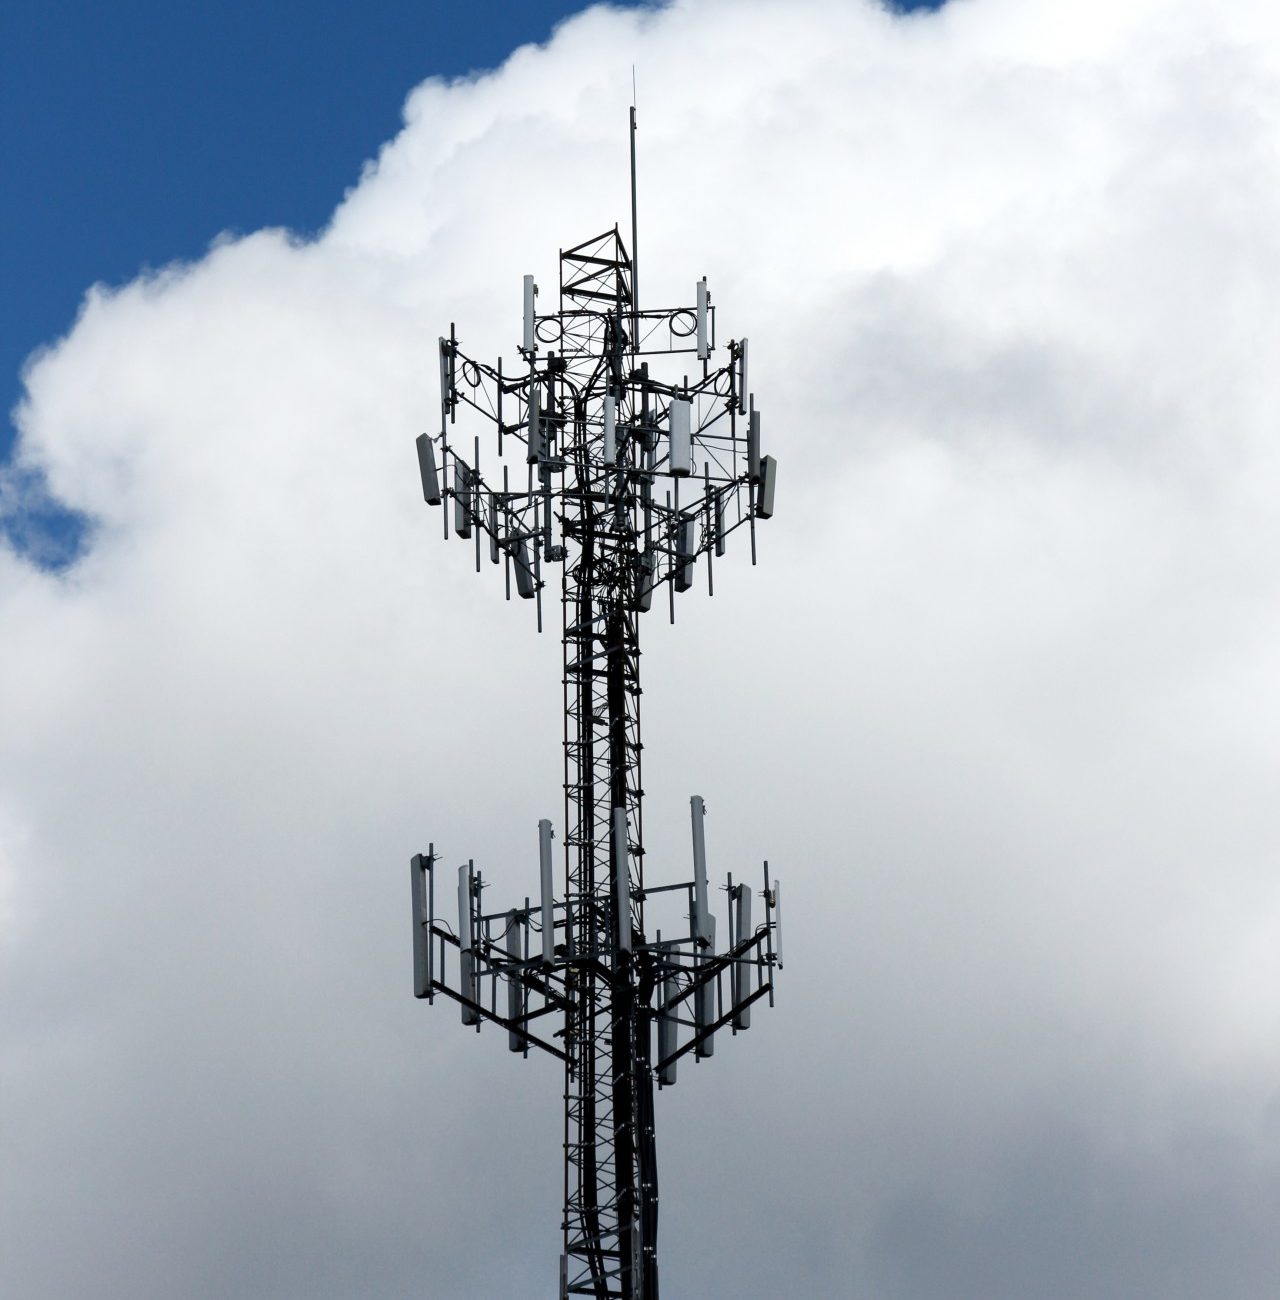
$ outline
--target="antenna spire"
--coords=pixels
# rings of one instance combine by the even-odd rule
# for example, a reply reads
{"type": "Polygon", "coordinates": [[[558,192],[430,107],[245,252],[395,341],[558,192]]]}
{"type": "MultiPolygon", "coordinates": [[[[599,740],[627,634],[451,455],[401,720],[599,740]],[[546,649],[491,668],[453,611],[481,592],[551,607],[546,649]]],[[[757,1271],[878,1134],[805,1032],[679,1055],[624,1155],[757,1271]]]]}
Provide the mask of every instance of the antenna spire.
{"type": "Polygon", "coordinates": [[[639,316],[640,310],[638,288],[638,230],[637,207],[636,141],[637,121],[634,79],[635,73],[633,64],[633,101],[630,111],[630,164],[631,230],[632,236],[631,259],[632,326],[632,350],[636,351],[639,346],[639,316]]]}

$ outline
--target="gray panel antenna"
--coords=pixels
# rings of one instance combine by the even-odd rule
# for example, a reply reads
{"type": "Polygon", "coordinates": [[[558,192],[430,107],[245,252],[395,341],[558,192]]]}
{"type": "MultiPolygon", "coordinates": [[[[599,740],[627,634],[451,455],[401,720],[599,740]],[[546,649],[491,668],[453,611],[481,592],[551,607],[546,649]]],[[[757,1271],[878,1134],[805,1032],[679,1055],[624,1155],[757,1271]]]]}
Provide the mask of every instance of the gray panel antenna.
{"type": "Polygon", "coordinates": [[[441,496],[433,443],[429,435],[424,433],[419,435],[416,441],[424,500],[427,504],[436,505],[441,504],[441,496]]]}
{"type": "Polygon", "coordinates": [[[461,1020],[464,1025],[477,1025],[479,1021],[478,1011],[468,1003],[476,1002],[476,986],[473,944],[474,932],[473,907],[473,869],[469,863],[458,867],[458,924],[460,991],[466,1000],[461,1007],[461,1020]]]}
{"type": "Polygon", "coordinates": [[[691,921],[691,933],[698,945],[703,946],[709,931],[709,921],[705,835],[705,805],[702,796],[693,795],[690,800],[694,880],[693,899],[694,906],[691,921]]]}
{"type": "Polygon", "coordinates": [[[707,919],[703,937],[710,950],[699,960],[702,967],[701,980],[695,995],[696,1036],[696,1058],[710,1058],[714,1052],[714,1029],[716,1018],[716,996],[719,980],[706,977],[708,972],[717,968],[715,955],[716,917],[712,914],[707,919]]]}
{"type": "MultiPolygon", "coordinates": [[[[640,625],[655,606],[674,616],[677,592],[689,592],[703,554],[709,589],[740,572],[726,556],[745,533],[755,563],[758,522],[773,515],[774,460],[760,454],[760,423],[749,388],[747,339],[717,345],[716,312],[704,278],[695,282],[694,304],[642,305],[638,293],[635,110],[631,113],[632,218],[629,247],[617,225],[560,252],[558,298],[541,312],[534,275],[523,277],[520,365],[504,370],[465,352],[453,330],[439,342],[440,432],[417,439],[424,501],[443,507],[443,533],[473,540],[464,550],[483,573],[484,534],[497,585],[527,602],[541,632],[548,599],[559,590],[562,639],[564,854],[558,882],[551,820],[538,822],[538,895],[513,908],[486,910],[483,879],[470,862],[457,873],[457,930],[434,914],[436,850],[412,858],[414,994],[456,1000],[465,1026],[499,1025],[513,1054],[551,1054],[564,1066],[564,1188],[559,1295],[607,1300],[659,1300],[655,1096],[677,1082],[679,1059],[710,1060],[721,1030],[747,1028],[754,1003],[772,1001],[781,958],[776,885],[764,864],[763,910],[757,922],[747,886],[729,880],[728,911],[718,926],[709,895],[703,800],[692,797],[693,878],[655,884],[642,841],[640,625]]],[[[480,1167],[471,1198],[486,1196],[480,1167]]]]}
{"type": "MultiPolygon", "coordinates": [[[[747,1000],[751,992],[751,980],[754,964],[753,960],[744,958],[735,966],[733,983],[734,1029],[743,1030],[750,1028],[750,1006],[747,1000]]],[[[740,884],[735,887],[737,913],[736,917],[737,945],[753,934],[751,921],[752,909],[752,895],[748,886],[740,884]]]]}
{"type": "Polygon", "coordinates": [[[544,433],[541,412],[541,394],[539,385],[536,381],[531,383],[526,399],[528,416],[526,433],[527,445],[526,463],[530,465],[537,465],[544,456],[544,433]]]}
{"type": "Polygon", "coordinates": [[[431,922],[428,908],[426,880],[429,869],[428,859],[419,853],[411,859],[411,882],[413,909],[414,995],[419,998],[429,998],[431,993],[430,944],[429,926],[431,922]]]}
{"type": "Polygon", "coordinates": [[[526,1051],[524,1035],[519,1026],[522,1020],[524,986],[522,973],[514,973],[514,968],[521,963],[523,956],[523,921],[517,910],[511,910],[507,915],[506,950],[513,972],[507,975],[508,997],[507,1013],[509,1026],[508,1033],[508,1047],[513,1053],[526,1051]]]}
{"type": "Polygon", "coordinates": [[[774,493],[776,477],[776,460],[771,456],[764,456],[760,462],[760,481],[757,494],[756,515],[762,519],[772,518],[774,511],[774,493]]]}
{"type": "Polygon", "coordinates": [[[471,534],[471,494],[470,477],[466,466],[459,459],[454,459],[454,472],[455,486],[453,495],[455,515],[454,525],[456,534],[461,538],[469,538],[471,534]]]}
{"type": "Polygon", "coordinates": [[[679,993],[676,971],[670,967],[664,972],[661,987],[661,1007],[658,1024],[658,1060],[668,1062],[659,1069],[659,1081],[664,1086],[672,1086],[676,1083],[678,1062],[675,1058],[678,1039],[678,1022],[675,1009],[679,993]]]}
{"type": "Polygon", "coordinates": [[[539,854],[542,943],[542,956],[544,964],[549,965],[554,961],[554,932],[555,928],[552,844],[553,832],[552,823],[548,818],[539,821],[539,854]]]}

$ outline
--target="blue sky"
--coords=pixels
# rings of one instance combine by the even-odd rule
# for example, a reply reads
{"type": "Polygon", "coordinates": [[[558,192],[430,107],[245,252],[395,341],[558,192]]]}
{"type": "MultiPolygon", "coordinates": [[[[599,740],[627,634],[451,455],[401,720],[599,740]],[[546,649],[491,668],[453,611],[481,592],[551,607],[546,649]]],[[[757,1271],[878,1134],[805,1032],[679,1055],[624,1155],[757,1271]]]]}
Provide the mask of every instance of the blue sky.
{"type": "MultiPolygon", "coordinates": [[[[519,44],[546,39],[556,21],[587,6],[558,0],[470,0],[469,4],[432,5],[416,0],[384,0],[357,7],[328,0],[282,0],[174,6],[153,0],[115,0],[110,6],[75,0],[11,0],[0,8],[0,165],[11,196],[0,218],[0,404],[0,464],[11,456],[16,432],[9,416],[21,394],[21,367],[30,352],[66,333],[89,284],[126,282],[144,268],[199,255],[218,233],[278,225],[305,232],[321,227],[365,160],[399,129],[405,93],[428,75],[454,76],[499,64],[519,44]]],[[[75,554],[78,533],[72,522],[46,509],[11,540],[28,550],[33,532],[56,545],[45,559],[75,554]]],[[[902,0],[899,9],[938,7],[935,0],[902,0]]]]}
{"type": "MultiPolygon", "coordinates": [[[[10,0],[0,8],[0,171],[7,178],[0,255],[4,307],[0,314],[0,397],[7,413],[18,398],[22,358],[69,327],[88,284],[128,280],[142,268],[198,255],[218,232],[281,224],[304,231],[321,226],[365,159],[398,130],[403,96],[428,74],[457,75],[498,64],[521,43],[545,39],[555,22],[585,6],[558,0],[470,0],[466,5],[384,0],[358,7],[329,0],[275,0],[267,5],[239,0],[177,6],[152,0],[115,0],[109,5],[73,0],[10,0]]],[[[14,431],[7,417],[0,425],[0,458],[8,453],[14,431]]],[[[904,0],[903,8],[936,7],[921,0],[904,0]]]]}
{"type": "MultiPolygon", "coordinates": [[[[7,127],[0,137],[0,163],[11,187],[0,254],[6,308],[0,316],[0,395],[9,409],[18,395],[20,362],[31,349],[67,330],[89,283],[127,281],[143,267],[198,255],[218,232],[280,224],[306,231],[321,225],[366,158],[397,131],[404,95],[429,74],[456,75],[498,63],[521,42],[544,39],[555,22],[578,7],[559,0],[474,0],[466,5],[427,5],[418,0],[385,0],[358,8],[329,0],[282,0],[174,6],[150,0],[117,0],[109,5],[62,0],[16,1],[0,7],[0,110],[7,127]]],[[[7,420],[0,432],[0,449],[6,449],[14,433],[7,420]]]]}

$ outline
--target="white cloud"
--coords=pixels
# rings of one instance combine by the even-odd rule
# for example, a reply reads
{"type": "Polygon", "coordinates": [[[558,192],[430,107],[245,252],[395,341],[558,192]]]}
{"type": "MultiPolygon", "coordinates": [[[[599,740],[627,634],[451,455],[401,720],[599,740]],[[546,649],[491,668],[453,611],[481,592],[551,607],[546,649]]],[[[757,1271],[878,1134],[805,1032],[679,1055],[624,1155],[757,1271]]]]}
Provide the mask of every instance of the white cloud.
{"type": "Polygon", "coordinates": [[[717,597],[686,596],[674,631],[656,613],[645,633],[649,869],[681,870],[687,793],[705,794],[721,869],[768,855],[788,881],[788,964],[777,1009],[660,1099],[664,1274],[673,1295],[1271,1295],[1280,1269],[1272,1230],[1280,1203],[1277,749],[1276,292],[1280,220],[1280,30],[1269,6],[956,0],[938,15],[899,19],[870,4],[690,1],[656,13],[590,11],[489,76],[414,90],[405,122],[311,245],[265,230],[115,292],[93,290],[74,330],[29,370],[22,454],[63,501],[98,521],[88,555],[60,576],[0,551],[0,870],[4,878],[6,1139],[1,1277],[21,1296],[161,1295],[541,1294],[554,1276],[559,1190],[559,1077],[409,998],[406,859],[429,839],[490,865],[499,895],[530,888],[534,821],[559,806],[559,646],[483,577],[418,498],[411,438],[435,418],[434,338],[452,322],[476,353],[514,355],[520,274],[554,280],[556,249],[627,217],[625,126],[632,62],[639,76],[642,289],[650,301],[683,300],[706,272],[727,335],[745,333],[783,489],[754,573],[740,556],[717,572],[717,597]]]}

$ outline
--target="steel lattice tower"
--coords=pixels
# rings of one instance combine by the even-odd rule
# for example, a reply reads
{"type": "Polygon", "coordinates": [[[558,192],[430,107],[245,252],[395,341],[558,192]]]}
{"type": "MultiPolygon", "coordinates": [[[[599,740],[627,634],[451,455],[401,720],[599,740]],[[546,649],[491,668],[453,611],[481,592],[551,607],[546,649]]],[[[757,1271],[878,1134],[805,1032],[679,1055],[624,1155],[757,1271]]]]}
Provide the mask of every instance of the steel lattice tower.
{"type": "Polygon", "coordinates": [[[505,569],[506,591],[535,602],[542,627],[542,594],[552,565],[561,568],[564,714],[564,890],[553,888],[551,822],[539,822],[539,904],[485,914],[480,876],[471,861],[458,868],[457,932],[436,915],[436,847],[412,859],[415,995],[431,999],[438,991],[461,1003],[464,1025],[493,1021],[506,1027],[512,1052],[539,1048],[562,1058],[565,1066],[565,1178],[560,1295],[656,1300],[658,1196],[653,1114],[654,1088],[672,1085],[681,1055],[712,1056],[716,1031],[749,1027],[751,1002],[773,994],[774,971],[781,965],[779,890],[764,863],[763,922],[752,925],[752,891],[729,878],[728,944],[717,953],[715,919],[708,904],[703,800],[692,798],[693,879],[672,885],[646,886],[642,816],[639,619],[665,590],[673,620],[676,595],[691,589],[700,556],[713,590],[713,565],[731,533],[746,526],[755,559],[755,521],[772,516],[775,463],[760,453],[760,419],[747,388],[747,341],[730,341],[726,364],[714,369],[715,314],[704,278],[692,307],[644,309],[639,304],[635,220],[635,110],[631,110],[632,244],[630,253],[617,228],[561,252],[557,310],[540,314],[534,278],[525,276],[521,365],[513,375],[464,355],[453,330],[440,341],[441,431],[417,438],[424,497],[433,506],[452,502],[453,532],[474,542],[477,571],[485,556],[505,569]],[[485,419],[496,436],[497,468],[484,476],[479,436],[468,449],[451,433],[461,412],[485,419]],[[685,904],[675,939],[646,930],[646,902],[685,904]],[[650,359],[683,357],[696,373],[664,378],[650,371],[650,359]],[[562,1028],[548,1037],[531,1026],[548,1013],[562,1017],[562,1028]]]}

